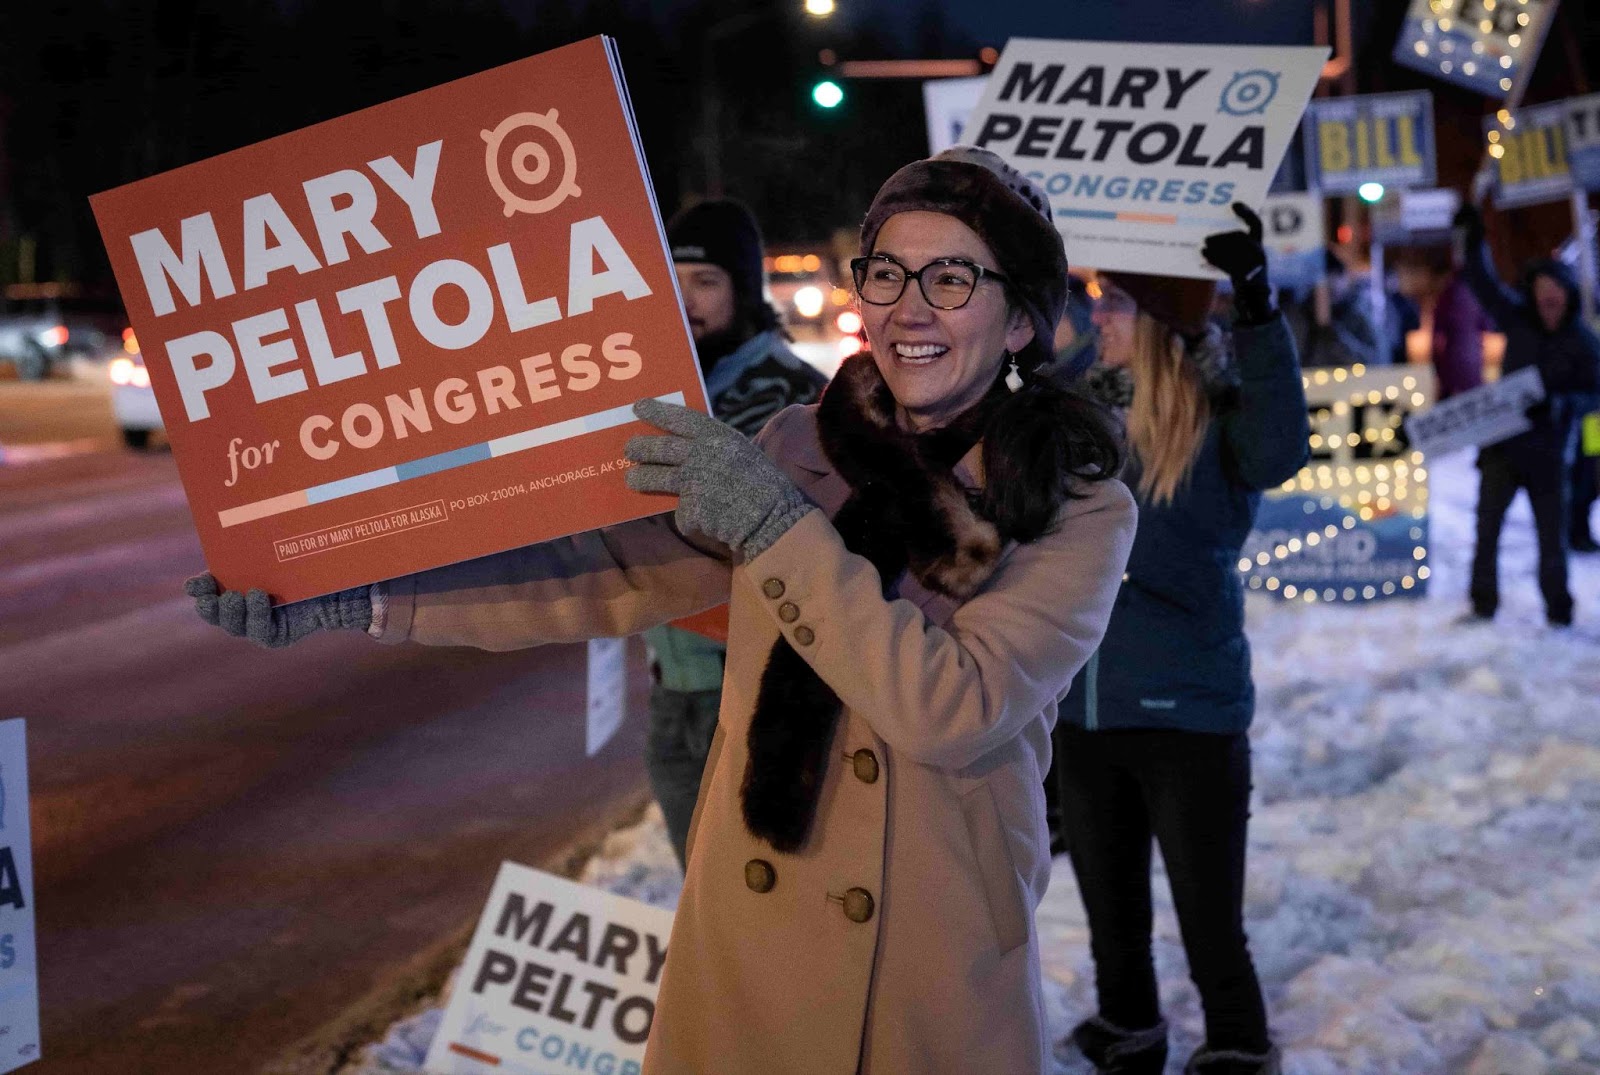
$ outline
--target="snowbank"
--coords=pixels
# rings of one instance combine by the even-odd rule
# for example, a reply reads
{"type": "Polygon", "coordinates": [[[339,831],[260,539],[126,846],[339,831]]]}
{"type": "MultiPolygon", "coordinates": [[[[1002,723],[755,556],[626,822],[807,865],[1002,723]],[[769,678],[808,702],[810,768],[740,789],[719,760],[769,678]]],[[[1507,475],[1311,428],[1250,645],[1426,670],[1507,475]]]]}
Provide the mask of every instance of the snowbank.
{"type": "MultiPolygon", "coordinates": [[[[1547,630],[1535,583],[1532,524],[1525,498],[1515,504],[1502,539],[1502,612],[1494,624],[1461,623],[1477,478],[1464,454],[1432,465],[1431,585],[1427,597],[1356,606],[1289,604],[1251,593],[1249,615],[1259,695],[1247,918],[1276,1033],[1292,1075],[1590,1075],[1600,1068],[1600,622],[1600,557],[1573,557],[1576,628],[1547,630]]],[[[1038,917],[1053,1034],[1059,1040],[1094,1004],[1084,916],[1071,872],[1063,857],[1038,917]]],[[[635,828],[614,834],[583,876],[587,882],[665,906],[675,905],[680,880],[657,811],[635,828]]],[[[1158,866],[1156,952],[1166,1013],[1174,1028],[1172,1074],[1199,1042],[1203,1024],[1158,866]]],[[[357,1069],[362,1075],[416,1071],[439,1014],[433,1011],[398,1025],[357,1069]]],[[[1061,1051],[1056,1072],[1078,1075],[1089,1070],[1081,1058],[1061,1051]]]]}

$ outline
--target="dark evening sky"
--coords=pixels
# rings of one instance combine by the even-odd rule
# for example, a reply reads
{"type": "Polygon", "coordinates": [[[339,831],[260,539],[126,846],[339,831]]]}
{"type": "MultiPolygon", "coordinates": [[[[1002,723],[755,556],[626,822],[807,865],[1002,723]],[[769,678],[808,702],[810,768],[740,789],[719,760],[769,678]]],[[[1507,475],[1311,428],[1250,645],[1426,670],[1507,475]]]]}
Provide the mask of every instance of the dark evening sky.
{"type": "MultiPolygon", "coordinates": [[[[1011,36],[1228,43],[1306,44],[1311,42],[1311,3],[1307,0],[980,0],[940,0],[950,24],[981,44],[1000,46],[1011,36]],[[1160,27],[1170,27],[1170,33],[1158,33],[1160,27]]],[[[922,5],[904,0],[837,0],[836,20],[850,26],[869,21],[908,38],[922,5]]],[[[549,0],[501,0],[502,6],[525,25],[535,21],[541,8],[548,8],[549,0]]],[[[665,22],[690,5],[683,0],[651,0],[649,7],[665,22]]],[[[729,11],[738,11],[742,5],[729,5],[729,11]]],[[[798,11],[802,0],[791,0],[798,11]]]]}

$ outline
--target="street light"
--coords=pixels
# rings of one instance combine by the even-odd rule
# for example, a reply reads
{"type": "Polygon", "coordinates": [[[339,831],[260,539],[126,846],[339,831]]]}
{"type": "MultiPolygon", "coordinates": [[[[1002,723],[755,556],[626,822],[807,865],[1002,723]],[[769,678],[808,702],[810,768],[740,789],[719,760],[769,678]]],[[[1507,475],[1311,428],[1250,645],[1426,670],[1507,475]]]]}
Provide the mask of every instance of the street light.
{"type": "Polygon", "coordinates": [[[835,9],[834,0],[805,0],[804,10],[813,17],[824,18],[834,13],[835,9]]]}

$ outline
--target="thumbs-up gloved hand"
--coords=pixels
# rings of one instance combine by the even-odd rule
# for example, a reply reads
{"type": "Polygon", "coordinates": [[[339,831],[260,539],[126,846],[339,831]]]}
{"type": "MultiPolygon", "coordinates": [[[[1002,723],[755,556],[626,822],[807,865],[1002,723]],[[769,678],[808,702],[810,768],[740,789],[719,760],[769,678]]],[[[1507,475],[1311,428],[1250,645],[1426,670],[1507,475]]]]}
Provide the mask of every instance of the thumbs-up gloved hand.
{"type": "Polygon", "coordinates": [[[674,494],[679,497],[675,517],[680,529],[702,533],[723,543],[748,562],[767,549],[814,506],[749,438],[707,415],[678,405],[647,398],[634,406],[634,414],[665,433],[632,437],[625,447],[626,458],[638,464],[627,472],[627,486],[641,492],[674,494]]]}
{"type": "Polygon", "coordinates": [[[330,629],[368,629],[372,620],[371,586],[363,586],[274,608],[266,591],[254,588],[247,593],[232,590],[220,591],[215,576],[205,573],[186,580],[184,590],[194,600],[196,612],[202,620],[236,637],[243,637],[265,648],[283,648],[319,630],[330,629]]]}

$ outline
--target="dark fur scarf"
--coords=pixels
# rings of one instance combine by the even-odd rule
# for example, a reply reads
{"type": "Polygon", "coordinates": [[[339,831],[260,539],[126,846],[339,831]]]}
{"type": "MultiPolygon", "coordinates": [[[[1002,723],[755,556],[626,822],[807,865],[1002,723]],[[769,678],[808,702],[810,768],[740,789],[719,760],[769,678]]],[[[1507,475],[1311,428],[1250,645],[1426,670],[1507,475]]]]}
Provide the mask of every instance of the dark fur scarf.
{"type": "MultiPolygon", "coordinates": [[[[859,355],[845,361],[818,407],[819,438],[825,453],[852,490],[832,521],[847,547],[876,566],[887,598],[907,571],[929,589],[960,600],[972,596],[994,571],[1003,544],[996,524],[980,516],[951,469],[977,442],[1004,389],[998,388],[949,427],[918,435],[907,434],[896,425],[893,398],[869,356],[859,355]]],[[[805,843],[813,823],[835,727],[842,708],[839,697],[792,648],[786,638],[778,638],[764,671],[748,736],[749,758],[742,789],[743,814],[749,831],[782,852],[795,852],[805,843]]]]}

